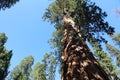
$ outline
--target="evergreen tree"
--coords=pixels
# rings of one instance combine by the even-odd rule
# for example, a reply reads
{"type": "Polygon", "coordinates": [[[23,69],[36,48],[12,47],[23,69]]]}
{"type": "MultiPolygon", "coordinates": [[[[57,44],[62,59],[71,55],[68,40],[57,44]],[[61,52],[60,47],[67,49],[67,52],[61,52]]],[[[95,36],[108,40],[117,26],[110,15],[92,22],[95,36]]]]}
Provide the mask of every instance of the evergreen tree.
{"type": "MultiPolygon", "coordinates": [[[[111,54],[111,55],[115,55],[113,56],[116,57],[117,66],[120,67],[120,50],[111,45],[111,44],[107,43],[106,45],[108,50],[111,54]]],[[[120,49],[120,34],[115,34],[117,35],[113,35],[112,38],[115,42],[117,46],[118,45],[120,49]]]]}
{"type": "Polygon", "coordinates": [[[34,58],[31,56],[27,56],[29,57],[26,57],[22,60],[20,64],[13,69],[13,71],[11,71],[9,78],[11,80],[30,80],[30,74],[32,70],[32,68],[31,68],[34,62],[34,58]]]}
{"type": "Polygon", "coordinates": [[[117,69],[115,65],[115,64],[112,63],[112,58],[111,57],[106,54],[108,53],[106,53],[100,49],[98,48],[96,51],[97,56],[99,56],[98,60],[103,68],[107,73],[108,74],[110,79],[113,80],[120,80],[120,77],[117,76],[120,74],[120,70],[117,69]]]}
{"type": "Polygon", "coordinates": [[[107,54],[104,50],[103,52],[102,46],[97,45],[95,42],[96,42],[98,41],[94,41],[94,45],[93,43],[92,45],[93,42],[91,40],[91,42],[94,52],[94,54],[99,62],[100,64],[107,73],[108,74],[110,79],[113,80],[120,80],[120,78],[118,76],[120,72],[120,70],[117,69],[115,65],[115,64],[112,63],[112,59],[109,55],[108,57],[108,52],[107,54]]]}
{"type": "Polygon", "coordinates": [[[5,34],[6,33],[0,33],[0,80],[5,80],[5,79],[9,72],[8,69],[10,65],[10,61],[12,56],[12,52],[10,49],[10,51],[5,48],[5,46],[4,46],[7,40],[7,38],[5,34]]]}
{"type": "Polygon", "coordinates": [[[16,4],[16,2],[20,1],[18,0],[0,0],[0,11],[1,9],[4,10],[7,8],[9,8],[15,4],[16,4]]]}
{"type": "Polygon", "coordinates": [[[46,69],[43,63],[42,65],[39,61],[38,63],[36,63],[33,69],[32,74],[32,79],[35,80],[48,80],[46,78],[46,74],[45,69],[46,69]]]}
{"type": "Polygon", "coordinates": [[[46,53],[43,58],[42,62],[40,63],[41,62],[36,63],[31,74],[32,79],[35,80],[55,80],[55,76],[56,62],[56,58],[53,54],[52,56],[52,53],[48,53],[50,54],[46,53]]]}
{"type": "Polygon", "coordinates": [[[114,32],[114,28],[110,26],[109,26],[108,22],[104,21],[104,18],[108,15],[104,12],[102,12],[102,9],[89,0],[57,0],[51,4],[50,5],[45,13],[43,17],[44,19],[48,19],[50,22],[55,24],[56,31],[54,33],[53,37],[50,41],[55,49],[55,53],[54,54],[56,55],[58,63],[61,62],[62,78],[62,80],[104,80],[109,80],[108,76],[107,75],[96,60],[89,49],[86,43],[87,40],[89,42],[94,39],[98,41],[97,45],[102,45],[99,43],[103,42],[107,42],[101,33],[104,34],[112,35],[114,32]]]}
{"type": "Polygon", "coordinates": [[[56,63],[57,65],[56,61],[56,57],[53,55],[51,54],[53,53],[48,53],[50,54],[46,53],[44,56],[43,60],[42,60],[44,68],[44,72],[46,73],[46,79],[49,80],[55,80],[55,75],[56,63]]]}

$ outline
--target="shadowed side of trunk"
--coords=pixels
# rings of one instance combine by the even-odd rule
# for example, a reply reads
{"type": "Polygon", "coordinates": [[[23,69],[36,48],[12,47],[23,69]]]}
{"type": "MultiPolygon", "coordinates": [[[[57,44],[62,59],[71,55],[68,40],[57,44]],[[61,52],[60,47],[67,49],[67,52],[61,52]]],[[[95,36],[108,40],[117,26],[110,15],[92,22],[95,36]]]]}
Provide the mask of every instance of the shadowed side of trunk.
{"type": "Polygon", "coordinates": [[[85,42],[82,38],[83,37],[79,37],[79,35],[71,26],[70,24],[68,27],[65,27],[64,32],[64,39],[63,37],[64,45],[64,50],[62,56],[63,61],[61,65],[62,65],[62,80],[111,80],[108,77],[108,76],[105,71],[104,71],[100,65],[96,60],[90,50],[85,42]]]}

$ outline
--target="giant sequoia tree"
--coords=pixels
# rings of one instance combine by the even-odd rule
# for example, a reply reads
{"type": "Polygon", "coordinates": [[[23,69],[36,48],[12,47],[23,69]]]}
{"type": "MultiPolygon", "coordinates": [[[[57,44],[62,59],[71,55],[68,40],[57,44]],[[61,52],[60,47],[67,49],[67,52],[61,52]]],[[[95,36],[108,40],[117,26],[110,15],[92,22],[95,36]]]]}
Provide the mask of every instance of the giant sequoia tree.
{"type": "Polygon", "coordinates": [[[50,22],[55,24],[56,31],[54,33],[54,37],[50,40],[54,46],[55,50],[55,54],[58,59],[57,61],[61,63],[61,75],[62,75],[61,79],[64,80],[109,80],[109,78],[105,71],[104,71],[100,65],[96,60],[93,55],[86,43],[86,41],[90,43],[90,44],[95,42],[96,46],[100,46],[102,41],[103,42],[105,43],[107,42],[103,36],[105,34],[112,35],[114,32],[114,28],[110,26],[109,25],[104,19],[107,15],[106,13],[102,11],[102,9],[89,0],[57,0],[51,4],[50,5],[47,9],[44,15],[44,19],[48,19],[50,22]]]}

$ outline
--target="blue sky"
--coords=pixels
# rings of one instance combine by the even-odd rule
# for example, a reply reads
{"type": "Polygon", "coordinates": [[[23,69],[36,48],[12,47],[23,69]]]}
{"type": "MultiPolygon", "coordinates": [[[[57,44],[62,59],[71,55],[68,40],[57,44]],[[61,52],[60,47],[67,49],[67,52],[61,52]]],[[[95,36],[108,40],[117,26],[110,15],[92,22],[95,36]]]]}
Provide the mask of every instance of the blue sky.
{"type": "Polygon", "coordinates": [[[48,42],[52,34],[53,28],[51,24],[47,22],[44,22],[42,19],[43,14],[49,3],[50,5],[51,1],[52,0],[35,0],[37,1],[31,0],[32,1],[26,0],[20,0],[20,2],[19,2],[15,5],[9,9],[7,9],[4,11],[0,11],[0,21],[1,23],[0,28],[0,32],[3,32],[7,34],[8,40],[6,44],[7,49],[12,50],[13,50],[13,54],[11,62],[11,68],[15,67],[24,57],[31,55],[35,58],[35,62],[38,61],[40,61],[42,58],[44,53],[49,52],[50,52],[50,48],[48,42]]]}
{"type": "MultiPolygon", "coordinates": [[[[1,23],[0,28],[0,32],[3,32],[7,34],[8,40],[5,46],[10,50],[13,50],[13,54],[11,62],[11,66],[10,69],[12,69],[25,57],[31,55],[34,57],[35,61],[36,62],[41,60],[45,52],[50,52],[50,46],[48,43],[48,41],[51,37],[54,30],[53,25],[52,26],[49,22],[45,21],[42,20],[43,12],[44,14],[45,10],[48,6],[53,0],[20,0],[20,2],[19,2],[15,5],[9,9],[7,9],[4,11],[0,11],[0,21],[1,23]]],[[[97,3],[103,10],[107,12],[108,16],[106,19],[110,24],[111,25],[115,27],[116,32],[120,32],[120,16],[116,15],[114,12],[114,10],[120,8],[120,0],[104,0],[93,0],[91,1],[96,1],[96,5],[97,3]]]]}

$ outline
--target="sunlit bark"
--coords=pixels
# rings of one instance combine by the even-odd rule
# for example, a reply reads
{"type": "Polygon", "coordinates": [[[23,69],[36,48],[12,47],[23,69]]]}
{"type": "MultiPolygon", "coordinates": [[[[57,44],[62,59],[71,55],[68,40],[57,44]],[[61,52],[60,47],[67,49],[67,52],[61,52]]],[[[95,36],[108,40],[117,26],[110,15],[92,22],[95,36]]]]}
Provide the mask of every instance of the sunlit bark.
{"type": "Polygon", "coordinates": [[[81,34],[80,33],[80,32],[75,25],[75,22],[71,19],[64,16],[63,19],[64,22],[67,27],[64,28],[64,40],[63,38],[64,44],[64,49],[61,59],[62,57],[63,62],[62,63],[62,76],[61,80],[111,80],[108,77],[108,76],[102,68],[98,62],[97,62],[92,53],[85,42],[82,38],[81,34]]]}

